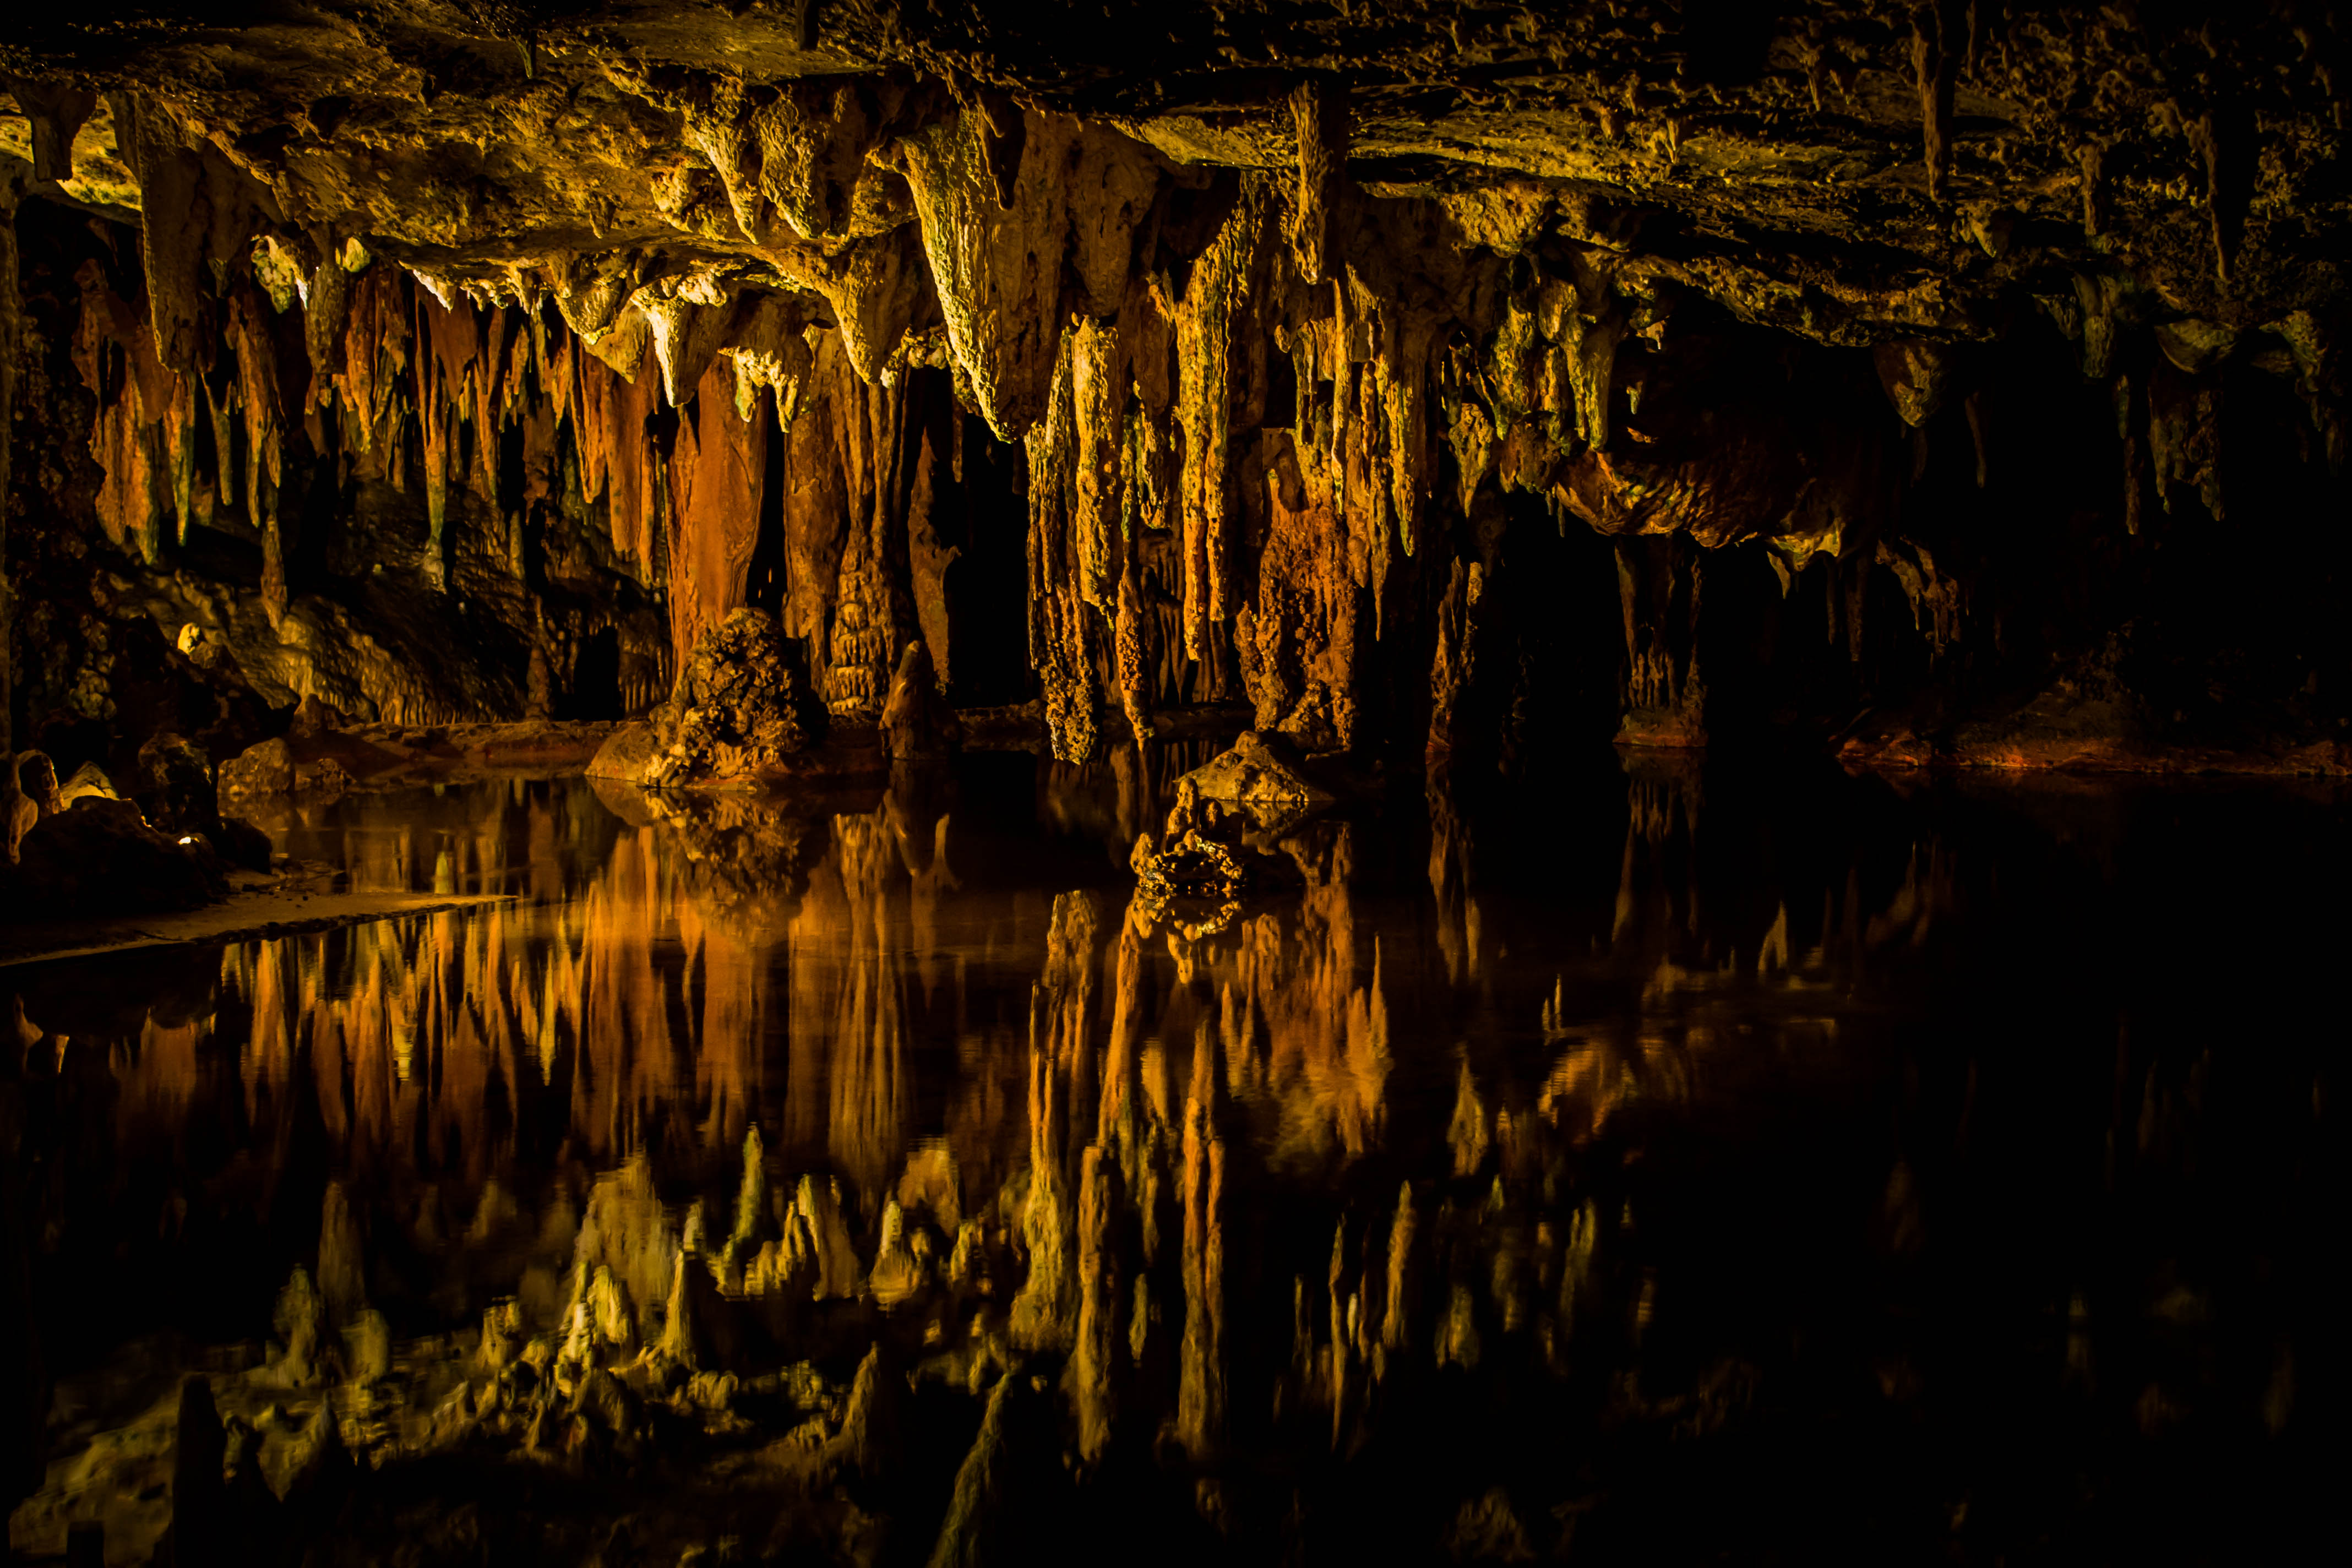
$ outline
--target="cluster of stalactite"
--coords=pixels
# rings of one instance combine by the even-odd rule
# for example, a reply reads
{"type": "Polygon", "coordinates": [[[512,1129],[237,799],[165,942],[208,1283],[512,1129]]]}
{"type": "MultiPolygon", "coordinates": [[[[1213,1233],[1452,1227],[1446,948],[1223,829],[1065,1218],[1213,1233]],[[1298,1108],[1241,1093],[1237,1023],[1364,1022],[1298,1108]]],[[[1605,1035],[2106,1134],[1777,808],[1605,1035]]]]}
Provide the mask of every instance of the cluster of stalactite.
{"type": "MultiPolygon", "coordinates": [[[[964,426],[937,387],[1026,456],[1028,654],[1056,757],[1093,757],[1113,711],[1139,736],[1163,706],[1234,700],[1315,751],[1363,742],[1376,644],[1401,634],[1430,668],[1433,745],[1446,747],[1476,640],[1493,495],[1521,493],[1621,542],[1626,737],[1685,744],[1704,735],[1695,640],[1703,553],[1760,541],[1785,583],[1816,555],[1832,558],[1851,653],[1861,658],[1863,584],[1890,571],[1936,650],[1964,636],[1973,586],[1943,546],[1906,533],[1903,430],[1964,406],[1982,481],[1998,456],[1969,341],[1997,331],[1971,317],[1928,339],[1918,299],[1825,295],[1822,342],[1867,344],[1901,424],[1721,400],[1706,345],[1682,347],[1676,309],[1769,313],[1717,268],[1633,249],[1633,216],[1568,183],[1519,177],[1444,196],[1351,183],[1345,91],[1308,83],[1293,95],[1294,170],[1210,174],[1099,122],[907,86],[795,87],[773,95],[629,78],[632,92],[677,116],[717,185],[677,191],[674,223],[711,229],[701,259],[558,255],[484,271],[409,274],[352,240],[263,223],[235,174],[161,110],[117,106],[148,200],[143,311],[88,269],[77,359],[101,407],[93,444],[109,476],[100,511],[110,534],[154,558],[166,533],[238,509],[263,538],[272,617],[286,605],[281,485],[293,431],[370,477],[424,489],[433,531],[421,567],[440,581],[451,487],[467,488],[516,531],[500,453],[519,443],[525,494],[605,506],[614,551],[667,591],[674,658],[746,598],[764,493],[782,491],[781,617],[836,712],[878,710],[903,646],[920,637],[945,684],[953,673],[938,496],[964,479],[964,426]],[[784,430],[782,475],[767,475],[769,412],[784,430]]],[[[2165,309],[2118,270],[2035,298],[2095,378],[2113,379],[2127,521],[2188,490],[2221,513],[2219,366],[2244,332],[2165,309]]],[[[2278,344],[2241,353],[2294,380],[2329,464],[2341,464],[2344,370],[2327,321],[2302,310],[2265,327],[2278,344]]],[[[1950,89],[1922,74],[1931,132],[1950,89]]]]}

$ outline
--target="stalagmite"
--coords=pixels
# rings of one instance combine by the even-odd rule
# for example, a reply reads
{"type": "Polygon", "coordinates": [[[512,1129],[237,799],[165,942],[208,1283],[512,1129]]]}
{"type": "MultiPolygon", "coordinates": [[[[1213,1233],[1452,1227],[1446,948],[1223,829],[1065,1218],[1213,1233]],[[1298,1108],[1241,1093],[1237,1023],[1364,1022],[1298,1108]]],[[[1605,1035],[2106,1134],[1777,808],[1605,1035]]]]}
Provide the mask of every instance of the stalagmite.
{"type": "Polygon", "coordinates": [[[865,1270],[860,1266],[841,1208],[839,1183],[832,1180],[820,1186],[813,1174],[801,1179],[796,1202],[797,1213],[807,1225],[816,1248],[819,1274],[814,1289],[817,1298],[855,1297],[864,1282],[865,1270]]]}

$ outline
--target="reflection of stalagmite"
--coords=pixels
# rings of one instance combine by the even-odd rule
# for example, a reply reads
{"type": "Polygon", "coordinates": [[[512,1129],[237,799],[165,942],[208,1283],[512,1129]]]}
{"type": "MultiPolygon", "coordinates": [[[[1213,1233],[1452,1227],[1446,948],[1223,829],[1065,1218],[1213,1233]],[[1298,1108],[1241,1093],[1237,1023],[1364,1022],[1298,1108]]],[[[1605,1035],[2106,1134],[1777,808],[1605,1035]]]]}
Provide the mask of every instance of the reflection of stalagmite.
{"type": "Polygon", "coordinates": [[[1380,1335],[1382,1351],[1393,1353],[1407,1349],[1412,1341],[1409,1312],[1416,1282],[1413,1274],[1412,1251],[1417,1222],[1410,1182],[1401,1187],[1399,1205],[1390,1230],[1386,1288],[1386,1313],[1380,1335]]]}
{"type": "Polygon", "coordinates": [[[323,1202],[319,1248],[319,1287],[329,1318],[338,1325],[351,1321],[368,1305],[364,1256],[358,1226],[343,1184],[330,1182],[323,1202]]]}
{"type": "Polygon", "coordinates": [[[1448,1131],[1448,1142],[1454,1152],[1454,1174],[1458,1178],[1476,1173],[1484,1163],[1489,1145],[1486,1108],[1479,1097],[1466,1057],[1463,1059],[1458,1079],[1455,1107],[1448,1131]]]}
{"type": "Polygon", "coordinates": [[[886,1203],[874,1265],[867,1278],[866,1290],[885,1308],[894,1307],[913,1295],[922,1283],[922,1265],[908,1238],[904,1212],[895,1198],[886,1203]]]}
{"type": "Polygon", "coordinates": [[[857,1258],[841,1207],[839,1184],[829,1181],[821,1185],[814,1175],[803,1176],[795,1203],[798,1214],[806,1224],[819,1270],[814,1290],[818,1298],[856,1297],[864,1282],[865,1272],[857,1258]]]}
{"type": "Polygon", "coordinates": [[[599,1177],[592,1190],[574,1253],[572,1301],[593,1318],[601,1308],[606,1319],[605,1330],[618,1331],[625,1317],[630,1338],[656,1339],[661,1326],[658,1316],[671,1293],[679,1241],[655,1188],[650,1163],[642,1154],[616,1172],[599,1177]],[[598,1273],[608,1275],[609,1284],[599,1287],[598,1273]]]}
{"type": "Polygon", "coordinates": [[[948,1513],[929,1562],[931,1568],[975,1568],[992,1560],[989,1549],[1001,1529],[998,1516],[1009,1458],[1005,1452],[1010,1403],[1022,1378],[1010,1371],[998,1379],[988,1398],[980,1429],[956,1476],[948,1513]]]}

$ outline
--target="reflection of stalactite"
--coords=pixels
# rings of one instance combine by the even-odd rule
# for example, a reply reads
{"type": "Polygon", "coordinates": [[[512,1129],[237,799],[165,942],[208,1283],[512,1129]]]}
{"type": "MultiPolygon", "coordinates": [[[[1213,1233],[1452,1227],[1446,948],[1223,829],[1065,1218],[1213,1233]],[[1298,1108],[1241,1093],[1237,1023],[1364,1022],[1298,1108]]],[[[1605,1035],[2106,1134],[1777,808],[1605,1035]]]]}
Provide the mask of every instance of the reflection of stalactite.
{"type": "Polygon", "coordinates": [[[901,868],[881,816],[835,818],[835,860],[848,905],[847,950],[839,992],[829,1063],[829,1147],[835,1163],[856,1181],[862,1192],[875,1193],[901,1156],[907,1093],[903,1083],[905,1040],[902,954],[908,945],[893,877],[901,868]]]}
{"type": "Polygon", "coordinates": [[[1197,1460],[1213,1456],[1223,1442],[1225,1415],[1223,1191],[1225,1176],[1225,1146],[1215,1134],[1216,1065],[1213,1052],[1196,1051],[1193,1087],[1184,1110],[1181,1200],[1184,1219],[1181,1268],[1185,1305],[1176,1426],[1178,1438],[1197,1460]]]}
{"type": "Polygon", "coordinates": [[[1016,1344],[1041,1347],[1066,1345],[1075,1329],[1075,1214],[1066,1163],[1074,1074],[1083,1065],[1091,1067],[1091,1026],[1095,1007],[1098,914],[1092,895],[1079,892],[1056,896],[1044,973],[1032,989],[1030,1012],[1028,1192],[1020,1226],[1028,1255],[1028,1276],[1012,1308],[1011,1331],[1016,1344]]]}
{"type": "Polygon", "coordinates": [[[1449,978],[1456,986],[1479,977],[1482,927],[1479,903],[1473,891],[1473,841],[1470,827],[1458,810],[1443,773],[1432,773],[1427,790],[1430,827],[1429,879],[1437,913],[1437,940],[1449,978]]]}
{"type": "Polygon", "coordinates": [[[1349,879],[1352,872],[1350,829],[1328,828],[1319,854],[1295,849],[1308,871],[1308,888],[1294,916],[1263,915],[1244,923],[1231,968],[1219,973],[1233,985],[1223,1021],[1236,1046],[1252,1027],[1263,1029],[1265,1059],[1249,1063],[1263,1092],[1286,1108],[1279,1155],[1286,1159],[1318,1159],[1334,1145],[1349,1158],[1364,1153],[1378,1141],[1391,1064],[1388,1010],[1378,938],[1359,937],[1349,879]]]}
{"type": "Polygon", "coordinates": [[[1086,1149],[1079,1181],[1076,1273],[1078,1301],[1069,1366],[1069,1382],[1078,1414],[1078,1453],[1088,1462],[1098,1459],[1108,1443],[1112,1417],[1111,1369],[1119,1281],[1109,1241],[1115,1167],[1099,1143],[1086,1149]]]}

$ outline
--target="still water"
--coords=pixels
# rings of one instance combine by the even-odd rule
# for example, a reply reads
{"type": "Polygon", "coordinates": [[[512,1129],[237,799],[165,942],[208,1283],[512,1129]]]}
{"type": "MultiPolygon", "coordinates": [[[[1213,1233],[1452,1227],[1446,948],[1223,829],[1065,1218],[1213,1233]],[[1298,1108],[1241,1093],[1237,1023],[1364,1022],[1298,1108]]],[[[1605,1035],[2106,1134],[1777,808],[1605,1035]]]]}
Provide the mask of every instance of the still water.
{"type": "Polygon", "coordinates": [[[1296,829],[1277,847],[1286,874],[1234,910],[1149,908],[1126,866],[1181,763],[1120,755],[1087,773],[1009,755],[826,797],[663,801],[572,780],[351,797],[269,822],[282,847],[364,889],[506,893],[502,904],[233,945],[0,973],[16,1002],[15,1202],[48,1411],[46,1481],[11,1523],[20,1551],[63,1554],[74,1522],[103,1524],[108,1562],[145,1562],[189,1481],[185,1376],[201,1372],[225,1430],[226,1483],[181,1549],[308,1562],[1013,1561],[1054,1543],[1152,1561],[2241,1557],[2277,1551],[2318,1507],[2340,1310],[2330,1092],[2342,1042],[2344,812],[2335,786],[1726,774],[1636,758],[1506,794],[1415,790],[1296,829]]]}

